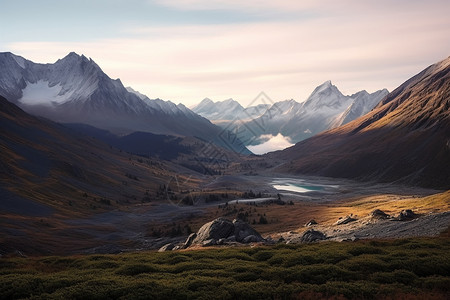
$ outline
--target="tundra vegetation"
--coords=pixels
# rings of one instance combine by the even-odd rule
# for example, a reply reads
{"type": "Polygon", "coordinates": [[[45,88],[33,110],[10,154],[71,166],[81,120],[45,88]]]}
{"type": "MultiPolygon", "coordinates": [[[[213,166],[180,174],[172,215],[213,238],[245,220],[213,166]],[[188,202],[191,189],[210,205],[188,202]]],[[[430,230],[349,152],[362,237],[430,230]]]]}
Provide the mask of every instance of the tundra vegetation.
{"type": "Polygon", "coordinates": [[[324,298],[347,299],[447,299],[450,294],[450,240],[448,232],[439,237],[386,240],[369,240],[353,242],[327,242],[307,244],[225,248],[216,248],[185,251],[124,253],[115,255],[91,255],[32,257],[0,257],[0,295],[5,299],[192,299],[315,299],[324,298]]]}

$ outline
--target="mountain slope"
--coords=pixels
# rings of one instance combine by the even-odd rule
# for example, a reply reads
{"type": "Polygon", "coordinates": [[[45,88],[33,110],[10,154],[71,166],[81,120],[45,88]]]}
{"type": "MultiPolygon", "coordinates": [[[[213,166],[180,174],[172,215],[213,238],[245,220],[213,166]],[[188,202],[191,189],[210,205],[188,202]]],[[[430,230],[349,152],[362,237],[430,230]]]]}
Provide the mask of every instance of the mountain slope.
{"type": "Polygon", "coordinates": [[[84,137],[65,127],[50,121],[33,117],[0,96],[0,196],[0,213],[10,211],[3,195],[16,199],[26,199],[27,203],[37,203],[45,207],[52,207],[56,211],[86,212],[90,210],[90,204],[97,204],[91,197],[81,196],[85,193],[93,197],[109,199],[122,203],[141,196],[146,189],[157,190],[158,183],[164,183],[171,174],[168,164],[165,171],[150,165],[133,163],[130,155],[120,151],[91,138],[84,137]],[[132,174],[141,180],[124,185],[129,179],[125,174],[132,174]],[[153,175],[155,170],[159,171],[159,176],[153,175]]]}
{"type": "Polygon", "coordinates": [[[251,153],[237,140],[233,138],[234,143],[223,138],[225,134],[220,138],[222,130],[204,118],[192,112],[183,105],[176,105],[169,101],[151,100],[141,94],[127,90],[119,79],[113,80],[107,76],[93,60],[72,52],[65,57],[52,64],[37,64],[11,53],[0,53],[0,93],[29,113],[45,117],[60,123],[84,123],[116,133],[123,134],[139,131],[182,136],[198,136],[204,139],[245,154],[251,153]]]}
{"type": "Polygon", "coordinates": [[[450,189],[450,125],[450,57],[427,68],[401,85],[382,100],[377,107],[366,115],[341,127],[324,132],[283,151],[272,154],[272,157],[288,159],[291,163],[281,166],[280,170],[295,173],[313,174],[325,176],[370,179],[388,182],[397,181],[429,187],[450,189]]]}

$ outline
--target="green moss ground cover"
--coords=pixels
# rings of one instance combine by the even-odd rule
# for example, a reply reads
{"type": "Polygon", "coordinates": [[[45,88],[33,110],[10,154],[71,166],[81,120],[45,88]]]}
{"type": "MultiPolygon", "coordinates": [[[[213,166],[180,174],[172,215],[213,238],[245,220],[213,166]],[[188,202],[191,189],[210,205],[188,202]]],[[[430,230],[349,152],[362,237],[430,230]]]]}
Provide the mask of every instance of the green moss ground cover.
{"type": "Polygon", "coordinates": [[[361,241],[349,243],[335,243],[331,242],[305,245],[279,245],[267,247],[210,249],[190,251],[128,253],[116,255],[85,255],[58,257],[0,258],[0,298],[5,299],[217,299],[316,299],[321,298],[348,299],[447,299],[450,294],[450,239],[446,237],[421,239],[407,239],[384,241],[361,241]]]}

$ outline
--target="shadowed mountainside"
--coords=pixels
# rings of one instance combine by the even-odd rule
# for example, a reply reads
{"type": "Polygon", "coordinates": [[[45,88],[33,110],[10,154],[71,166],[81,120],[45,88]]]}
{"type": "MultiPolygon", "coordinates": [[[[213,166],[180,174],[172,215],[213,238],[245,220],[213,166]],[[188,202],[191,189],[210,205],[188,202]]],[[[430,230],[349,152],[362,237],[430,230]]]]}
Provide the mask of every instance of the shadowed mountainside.
{"type": "Polygon", "coordinates": [[[341,127],[327,131],[284,150],[270,154],[267,156],[291,161],[279,167],[280,171],[301,174],[311,174],[334,177],[355,178],[366,180],[375,180],[383,182],[399,182],[429,187],[450,189],[450,128],[450,57],[429,67],[407,81],[385,97],[370,113],[341,127]]]}
{"type": "MultiPolygon", "coordinates": [[[[72,130],[56,123],[31,116],[0,96],[0,193],[2,200],[9,199],[1,202],[0,211],[15,213],[22,213],[21,209],[26,210],[28,205],[36,205],[44,207],[52,207],[59,211],[71,214],[79,212],[83,213],[91,211],[93,207],[100,209],[127,203],[140,202],[146,191],[155,191],[173,175],[175,171],[191,175],[193,172],[170,163],[152,159],[140,159],[105,144],[97,140],[76,133],[72,130]],[[20,209],[7,205],[17,203],[18,199],[27,199],[20,209]]],[[[48,208],[42,209],[47,212],[48,208]]]]}

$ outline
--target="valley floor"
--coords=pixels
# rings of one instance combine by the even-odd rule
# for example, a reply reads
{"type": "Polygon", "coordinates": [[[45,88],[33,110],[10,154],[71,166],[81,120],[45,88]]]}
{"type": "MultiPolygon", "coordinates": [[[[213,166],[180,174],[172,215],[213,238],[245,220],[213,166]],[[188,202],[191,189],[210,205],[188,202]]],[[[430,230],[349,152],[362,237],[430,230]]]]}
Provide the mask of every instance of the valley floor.
{"type": "Polygon", "coordinates": [[[447,229],[450,224],[450,191],[445,192],[390,184],[363,183],[354,181],[315,177],[288,177],[278,174],[272,176],[244,175],[210,177],[204,180],[195,195],[206,196],[238,191],[249,194],[253,193],[253,197],[228,199],[218,198],[211,202],[199,201],[186,205],[179,201],[167,199],[143,204],[126,206],[84,217],[70,218],[56,214],[51,216],[30,218],[20,218],[11,214],[2,216],[0,239],[0,254],[16,252],[27,255],[40,254],[111,253],[157,249],[168,242],[182,242],[190,232],[195,232],[204,224],[218,217],[234,218],[241,217],[264,236],[276,241],[282,237],[285,241],[296,242],[305,230],[312,228],[324,232],[329,239],[338,241],[371,238],[390,238],[424,236],[435,236],[447,229]],[[416,213],[416,218],[406,221],[395,221],[394,217],[407,208],[416,213]],[[374,209],[380,209],[392,217],[385,220],[376,219],[369,216],[374,209]],[[336,221],[350,215],[355,221],[337,226],[336,221]],[[313,218],[318,224],[311,227],[303,226],[313,218]]]}

